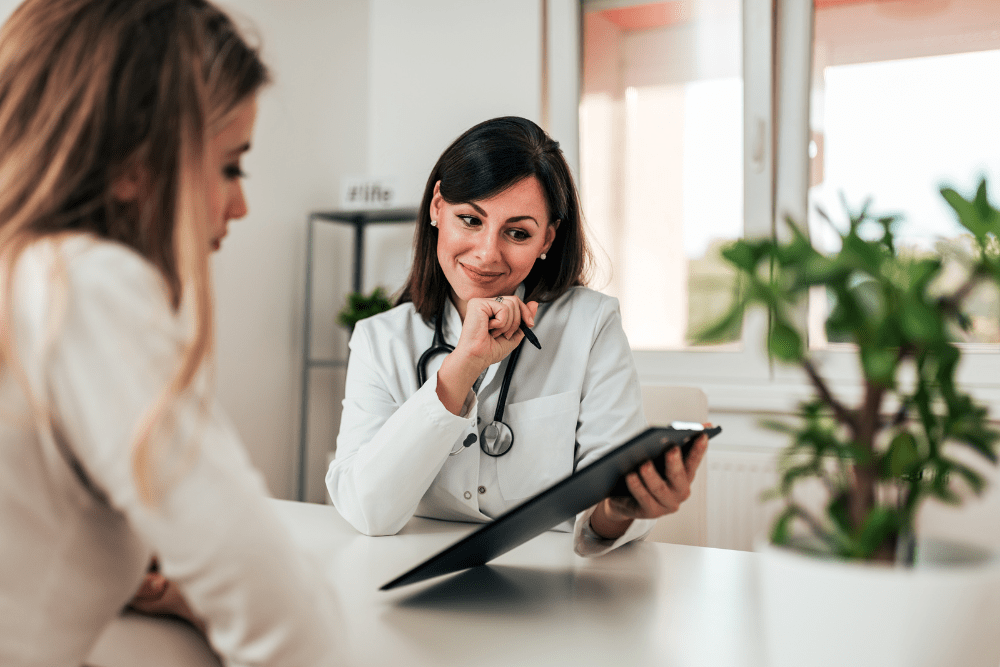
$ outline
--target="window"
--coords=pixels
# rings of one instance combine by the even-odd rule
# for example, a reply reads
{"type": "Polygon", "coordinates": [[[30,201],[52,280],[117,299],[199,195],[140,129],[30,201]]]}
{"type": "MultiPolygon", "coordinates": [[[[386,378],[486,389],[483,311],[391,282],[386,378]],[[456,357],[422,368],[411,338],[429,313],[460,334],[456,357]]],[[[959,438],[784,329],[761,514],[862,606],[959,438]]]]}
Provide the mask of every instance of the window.
{"type": "Polygon", "coordinates": [[[680,349],[690,344],[692,332],[723,312],[729,302],[730,271],[718,257],[718,246],[743,234],[743,92],[740,0],[717,2],[667,2],[588,9],[584,15],[584,70],[581,109],[581,188],[588,220],[604,252],[601,280],[621,302],[625,328],[634,349],[680,349]]]}
{"type": "Polygon", "coordinates": [[[732,273],[719,256],[720,247],[735,237],[771,234],[772,186],[770,146],[772,18],[770,0],[675,0],[668,2],[585,0],[583,7],[583,69],[580,111],[580,180],[584,211],[597,247],[600,270],[594,285],[620,299],[624,327],[646,377],[683,374],[747,377],[767,377],[767,362],[751,330],[721,346],[694,347],[693,333],[725,311],[733,295],[732,273]]]}
{"type": "MultiPolygon", "coordinates": [[[[709,388],[712,402],[760,408],[760,396],[743,399],[749,385],[773,392],[775,409],[800,395],[803,380],[797,370],[771,365],[762,349],[766,320],[749,318],[740,337],[723,346],[693,347],[691,332],[728,303],[730,284],[716,248],[729,239],[782,233],[775,221],[787,212],[808,223],[815,242],[823,249],[835,238],[814,213],[818,204],[835,220],[843,220],[841,194],[855,209],[871,196],[877,213],[903,213],[908,250],[957,258],[965,240],[937,190],[944,183],[968,192],[986,175],[995,201],[1000,197],[1000,124],[993,120],[1000,80],[1000,5],[992,0],[699,0],[642,3],[634,0],[584,0],[580,122],[580,184],[587,220],[605,256],[598,287],[618,297],[643,381],[692,381],[709,388]]],[[[1000,298],[991,287],[974,296],[974,326],[960,377],[970,386],[993,392],[1000,369],[1000,298]]],[[[825,336],[826,297],[818,294],[809,307],[810,342],[830,376],[844,388],[857,385],[855,356],[825,336]]],[[[948,275],[960,276],[957,262],[948,275]]]]}
{"type": "MultiPolygon", "coordinates": [[[[816,0],[810,119],[810,232],[817,247],[832,250],[837,236],[815,211],[820,206],[836,220],[844,220],[842,196],[856,209],[870,196],[878,213],[899,213],[905,216],[899,227],[905,252],[942,255],[948,265],[943,282],[957,283],[964,276],[961,260],[969,239],[937,191],[944,183],[961,191],[974,190],[980,175],[988,177],[994,198],[1000,193],[1000,128],[995,109],[1000,94],[1000,4],[975,0],[956,0],[952,2],[874,2],[870,0],[816,0]]],[[[955,332],[968,344],[1000,344],[1000,307],[995,286],[983,286],[968,303],[974,326],[969,333],[955,332]]],[[[821,294],[810,307],[810,344],[815,348],[828,347],[824,324],[829,307],[821,294]]]]}
{"type": "MultiPolygon", "coordinates": [[[[992,200],[1000,199],[1000,130],[994,110],[1000,91],[1000,6],[988,0],[891,0],[815,0],[809,115],[809,225],[814,244],[830,250],[836,236],[815,211],[819,205],[836,221],[844,220],[842,197],[856,209],[870,196],[875,212],[903,214],[900,226],[906,252],[941,255],[948,266],[941,286],[963,279],[962,256],[969,240],[937,190],[945,184],[967,193],[974,189],[981,175],[989,179],[992,200]]],[[[985,398],[1000,376],[1000,299],[994,286],[983,286],[968,302],[974,326],[967,336],[955,331],[967,348],[959,378],[985,398]]],[[[810,346],[821,353],[830,375],[848,383],[858,376],[851,354],[826,337],[824,324],[830,305],[824,294],[814,294],[809,307],[810,346]]]]}

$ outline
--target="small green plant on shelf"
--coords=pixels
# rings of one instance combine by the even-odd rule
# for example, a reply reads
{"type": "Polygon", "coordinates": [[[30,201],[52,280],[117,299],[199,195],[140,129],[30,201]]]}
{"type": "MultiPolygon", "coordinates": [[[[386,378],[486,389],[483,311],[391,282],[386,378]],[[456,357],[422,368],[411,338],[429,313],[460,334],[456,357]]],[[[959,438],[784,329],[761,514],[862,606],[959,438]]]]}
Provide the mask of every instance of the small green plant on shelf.
{"type": "MultiPolygon", "coordinates": [[[[986,487],[982,474],[951,455],[950,445],[963,445],[995,465],[999,433],[988,421],[986,409],[960,388],[955,378],[962,352],[953,333],[970,328],[970,318],[962,306],[976,287],[988,282],[1000,285],[1000,212],[989,202],[985,178],[969,200],[949,187],[940,191],[974,241],[965,276],[952,290],[942,286],[942,258],[903,251],[897,246],[899,216],[871,216],[867,203],[855,214],[845,204],[849,221],[846,231],[837,230],[842,248],[827,255],[816,250],[801,227],[789,218],[790,240],[739,240],[726,247],[721,254],[738,271],[739,295],[729,312],[699,335],[704,342],[719,340],[740,327],[747,308],[764,308],[769,312],[768,351],[778,361],[800,366],[811,384],[814,396],[800,405],[799,421],[793,424],[771,422],[766,425],[787,434],[790,440],[779,461],[780,483],[769,495],[785,503],[771,528],[771,543],[817,551],[841,558],[875,561],[912,561],[915,513],[928,497],[959,505],[966,493],[958,493],[953,481],[960,478],[975,495],[986,487]],[[859,404],[850,405],[837,396],[808,349],[795,317],[811,289],[825,290],[832,304],[826,326],[829,339],[853,343],[863,380],[859,404]],[[819,480],[827,491],[824,510],[809,509],[797,500],[793,491],[805,480],[819,480]]],[[[821,210],[821,217],[837,229],[821,210]]]]}
{"type": "Polygon", "coordinates": [[[346,304],[337,316],[337,323],[352,332],[357,322],[368,317],[391,309],[392,305],[382,287],[376,287],[369,296],[359,292],[352,292],[347,297],[346,304]]]}

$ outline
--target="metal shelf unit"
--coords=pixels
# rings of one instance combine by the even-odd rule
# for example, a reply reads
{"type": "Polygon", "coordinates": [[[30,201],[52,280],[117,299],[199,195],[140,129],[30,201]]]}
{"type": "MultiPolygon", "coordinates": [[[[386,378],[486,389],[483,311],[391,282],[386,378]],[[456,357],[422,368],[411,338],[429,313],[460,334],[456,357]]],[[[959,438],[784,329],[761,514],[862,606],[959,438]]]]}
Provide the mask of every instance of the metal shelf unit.
{"type": "Polygon", "coordinates": [[[339,211],[319,211],[310,213],[307,227],[303,339],[301,373],[300,421],[297,472],[297,497],[301,502],[305,499],[308,456],[308,415],[310,371],[315,368],[346,366],[346,359],[313,359],[311,353],[313,316],[312,311],[314,244],[315,227],[317,223],[347,224],[354,227],[353,292],[361,292],[364,273],[364,231],[369,224],[389,224],[410,223],[416,220],[417,208],[402,208],[398,209],[339,211]]]}

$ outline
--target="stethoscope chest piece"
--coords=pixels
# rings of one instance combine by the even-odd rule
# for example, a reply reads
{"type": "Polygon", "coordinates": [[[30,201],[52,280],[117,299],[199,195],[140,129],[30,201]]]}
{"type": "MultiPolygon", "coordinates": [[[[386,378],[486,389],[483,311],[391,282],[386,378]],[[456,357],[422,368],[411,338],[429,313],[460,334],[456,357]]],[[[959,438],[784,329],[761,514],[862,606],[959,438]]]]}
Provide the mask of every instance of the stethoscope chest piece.
{"type": "Polygon", "coordinates": [[[513,433],[509,426],[505,423],[498,420],[494,420],[483,429],[481,433],[480,443],[482,451],[488,455],[494,457],[498,457],[504,455],[511,449],[513,442],[513,433]]]}
{"type": "MultiPolygon", "coordinates": [[[[480,432],[480,447],[483,452],[492,457],[499,457],[505,454],[511,449],[514,437],[511,428],[502,421],[507,397],[513,373],[524,344],[523,340],[509,355],[499,394],[493,421],[480,432]]],[[[445,343],[442,330],[443,312],[436,319],[432,345],[418,358],[417,369],[418,388],[427,381],[427,366],[430,359],[435,355],[451,353],[455,347],[445,343]]],[[[474,443],[476,437],[471,433],[450,455],[456,455],[474,443]]]]}

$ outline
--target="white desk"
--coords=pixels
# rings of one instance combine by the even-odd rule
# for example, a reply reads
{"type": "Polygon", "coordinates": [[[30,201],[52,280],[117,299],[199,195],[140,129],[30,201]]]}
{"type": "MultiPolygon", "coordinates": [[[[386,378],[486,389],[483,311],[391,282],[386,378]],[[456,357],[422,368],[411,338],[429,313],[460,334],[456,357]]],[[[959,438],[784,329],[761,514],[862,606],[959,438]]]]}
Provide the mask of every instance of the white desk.
{"type": "MultiPolygon", "coordinates": [[[[755,667],[763,664],[755,613],[755,553],[645,542],[631,545],[600,558],[584,559],[573,554],[570,534],[548,532],[483,567],[382,593],[377,588],[473,529],[475,525],[413,519],[398,536],[373,538],[358,534],[331,506],[274,501],[298,544],[322,563],[323,570],[336,592],[344,619],[343,638],[346,652],[357,665],[434,666],[630,665],[755,667]]],[[[107,653],[128,634],[127,625],[142,623],[141,631],[149,633],[149,621],[125,618],[107,632],[99,649],[107,653]]],[[[160,622],[157,626],[176,645],[180,627],[160,622]]],[[[92,665],[112,667],[112,662],[101,662],[97,651],[92,665]]]]}

